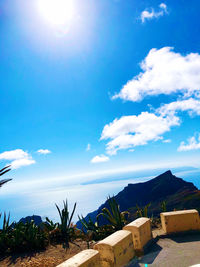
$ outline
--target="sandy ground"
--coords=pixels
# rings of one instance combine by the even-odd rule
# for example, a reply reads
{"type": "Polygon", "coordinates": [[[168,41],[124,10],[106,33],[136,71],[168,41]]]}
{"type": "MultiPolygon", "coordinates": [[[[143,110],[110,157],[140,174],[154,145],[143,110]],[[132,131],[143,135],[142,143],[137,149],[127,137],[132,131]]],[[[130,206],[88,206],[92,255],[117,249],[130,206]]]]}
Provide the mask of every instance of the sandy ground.
{"type": "MultiPolygon", "coordinates": [[[[5,258],[0,258],[0,267],[12,266],[21,267],[54,267],[68,259],[79,252],[85,249],[87,249],[87,245],[86,242],[78,240],[74,242],[78,245],[72,244],[70,242],[70,248],[66,250],[61,246],[63,245],[50,246],[44,251],[39,252],[35,253],[23,254],[16,254],[11,256],[3,257],[5,258]]],[[[94,245],[92,244],[91,243],[90,248],[94,245]]]]}
{"type": "MultiPolygon", "coordinates": [[[[138,267],[140,266],[145,267],[149,266],[162,267],[188,267],[200,263],[200,234],[193,234],[191,235],[178,236],[170,237],[161,237],[157,242],[150,246],[146,255],[137,259],[135,259],[131,265],[131,267],[138,267]]],[[[68,259],[79,252],[87,248],[87,243],[80,240],[75,240],[77,245],[70,243],[70,248],[66,250],[61,246],[63,245],[50,246],[44,251],[39,252],[35,253],[23,254],[17,254],[10,256],[5,257],[0,259],[0,267],[10,266],[23,267],[54,267],[68,259]]],[[[154,236],[162,234],[159,229],[158,231],[154,233],[154,236]]],[[[90,249],[93,247],[94,243],[90,245],[90,249]]]]}

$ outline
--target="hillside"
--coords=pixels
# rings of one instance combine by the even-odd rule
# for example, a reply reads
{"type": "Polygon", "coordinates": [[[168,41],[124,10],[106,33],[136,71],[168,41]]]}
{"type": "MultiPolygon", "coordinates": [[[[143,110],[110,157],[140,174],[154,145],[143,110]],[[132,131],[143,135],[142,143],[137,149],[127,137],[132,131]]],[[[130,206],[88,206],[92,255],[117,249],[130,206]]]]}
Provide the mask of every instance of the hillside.
{"type": "MultiPolygon", "coordinates": [[[[114,197],[120,206],[121,211],[127,210],[131,212],[131,218],[133,218],[136,211],[136,204],[142,207],[149,203],[151,203],[149,210],[149,215],[157,216],[161,212],[160,205],[162,201],[167,201],[167,210],[180,209],[200,208],[200,191],[192,184],[194,183],[187,182],[182,179],[177,177],[169,170],[162,174],[146,182],[134,184],[129,184],[121,191],[114,197]]],[[[108,203],[107,200],[104,204],[99,207],[96,211],[90,213],[86,216],[86,220],[89,216],[95,220],[97,214],[100,213],[103,207],[108,207],[108,203]]],[[[81,223],[77,221],[77,226],[81,228],[81,223]]]]}

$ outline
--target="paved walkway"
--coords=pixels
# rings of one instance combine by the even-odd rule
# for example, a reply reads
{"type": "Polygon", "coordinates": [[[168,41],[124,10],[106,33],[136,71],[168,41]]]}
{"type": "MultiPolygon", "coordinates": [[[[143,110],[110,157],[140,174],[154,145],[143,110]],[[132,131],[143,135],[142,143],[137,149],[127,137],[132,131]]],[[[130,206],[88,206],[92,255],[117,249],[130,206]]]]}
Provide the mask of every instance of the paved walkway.
{"type": "Polygon", "coordinates": [[[153,244],[150,248],[148,253],[142,257],[138,259],[137,263],[134,264],[133,267],[137,267],[142,266],[147,267],[151,266],[160,267],[186,267],[197,264],[200,264],[200,234],[183,236],[168,238],[163,238],[159,239],[157,243],[153,244]]]}

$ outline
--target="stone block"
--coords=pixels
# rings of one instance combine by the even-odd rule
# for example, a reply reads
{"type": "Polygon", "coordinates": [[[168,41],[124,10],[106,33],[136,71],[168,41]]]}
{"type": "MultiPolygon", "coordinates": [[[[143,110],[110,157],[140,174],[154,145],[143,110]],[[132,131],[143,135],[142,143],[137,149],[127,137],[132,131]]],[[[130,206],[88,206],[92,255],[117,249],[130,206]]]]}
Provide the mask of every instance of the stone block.
{"type": "Polygon", "coordinates": [[[195,230],[200,230],[200,225],[199,214],[197,210],[193,209],[194,210],[186,210],[169,212],[165,212],[160,214],[161,219],[162,227],[165,233],[173,233],[186,231],[195,230]]]}
{"type": "Polygon", "coordinates": [[[146,244],[152,239],[152,235],[150,219],[145,217],[143,217],[135,220],[124,227],[123,229],[126,230],[130,231],[132,234],[134,249],[137,251],[143,252],[143,249],[146,244]]]}
{"type": "Polygon", "coordinates": [[[87,250],[82,251],[69,259],[61,264],[56,267],[95,267],[101,267],[100,263],[99,252],[96,250],[91,249],[87,249],[87,250]]]}
{"type": "Polygon", "coordinates": [[[97,243],[97,244],[93,247],[99,251],[100,255],[101,266],[104,267],[119,267],[126,266],[133,258],[135,254],[133,246],[132,236],[131,232],[125,230],[121,230],[116,232],[104,239],[97,243]]]}

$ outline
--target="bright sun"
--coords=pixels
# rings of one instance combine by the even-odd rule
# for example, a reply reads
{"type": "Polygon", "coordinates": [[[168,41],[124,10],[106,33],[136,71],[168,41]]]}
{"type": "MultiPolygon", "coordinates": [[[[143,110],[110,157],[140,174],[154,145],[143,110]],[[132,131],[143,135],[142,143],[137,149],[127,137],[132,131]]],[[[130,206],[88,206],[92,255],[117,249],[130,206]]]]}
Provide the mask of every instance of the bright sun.
{"type": "Polygon", "coordinates": [[[38,0],[39,9],[41,14],[50,24],[57,25],[67,25],[72,19],[74,15],[74,7],[73,0],[38,0]]]}

